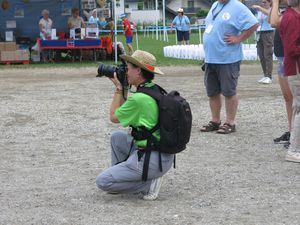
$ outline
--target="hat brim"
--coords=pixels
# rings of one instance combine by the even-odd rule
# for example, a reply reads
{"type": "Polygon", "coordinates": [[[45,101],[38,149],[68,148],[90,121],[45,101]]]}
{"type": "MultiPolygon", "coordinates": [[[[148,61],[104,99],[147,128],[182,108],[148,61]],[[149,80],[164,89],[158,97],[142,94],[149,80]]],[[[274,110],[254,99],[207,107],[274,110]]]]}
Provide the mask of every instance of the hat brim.
{"type": "Polygon", "coordinates": [[[128,55],[120,55],[120,57],[126,61],[135,65],[141,68],[142,68],[147,71],[152,73],[157,74],[163,75],[164,74],[161,70],[156,67],[155,66],[153,71],[151,70],[141,63],[134,58],[128,55]]]}

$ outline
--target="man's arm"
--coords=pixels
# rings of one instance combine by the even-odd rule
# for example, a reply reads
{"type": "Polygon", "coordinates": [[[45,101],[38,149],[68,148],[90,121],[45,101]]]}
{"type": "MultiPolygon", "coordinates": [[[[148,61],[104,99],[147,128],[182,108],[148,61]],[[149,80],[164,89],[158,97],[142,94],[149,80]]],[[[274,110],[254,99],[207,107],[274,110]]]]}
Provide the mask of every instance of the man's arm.
{"type": "Polygon", "coordinates": [[[41,31],[44,35],[45,31],[44,27],[42,23],[39,23],[39,27],[40,33],[41,31]]]}
{"type": "Polygon", "coordinates": [[[68,28],[71,29],[73,28],[73,23],[72,23],[70,18],[69,17],[67,24],[68,28]]]}
{"type": "Polygon", "coordinates": [[[188,17],[186,17],[188,26],[189,28],[189,33],[191,33],[191,25],[190,21],[188,17]]]}
{"type": "Polygon", "coordinates": [[[86,28],[86,25],[82,17],[80,17],[81,21],[81,26],[82,28],[86,28]]]}
{"type": "Polygon", "coordinates": [[[224,41],[228,43],[229,44],[236,44],[240,43],[245,40],[251,36],[253,32],[255,32],[257,28],[259,25],[258,23],[254,25],[248,29],[241,32],[242,33],[238,36],[231,35],[229,34],[225,34],[224,41]]]}

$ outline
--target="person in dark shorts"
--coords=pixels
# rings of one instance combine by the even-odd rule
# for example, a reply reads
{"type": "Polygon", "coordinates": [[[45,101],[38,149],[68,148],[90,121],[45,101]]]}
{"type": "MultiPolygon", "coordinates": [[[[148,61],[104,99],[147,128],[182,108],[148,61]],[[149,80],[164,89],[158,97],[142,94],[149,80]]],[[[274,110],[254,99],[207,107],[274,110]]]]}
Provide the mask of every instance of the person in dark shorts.
{"type": "MultiPolygon", "coordinates": [[[[288,148],[290,144],[290,135],[292,127],[292,116],[293,112],[292,107],[293,98],[291,90],[289,86],[288,79],[288,77],[284,76],[284,51],[282,42],[279,31],[279,27],[277,19],[278,20],[280,20],[284,12],[283,10],[277,17],[276,15],[276,21],[274,21],[274,18],[270,20],[271,25],[276,28],[275,32],[274,41],[274,53],[277,58],[278,63],[277,64],[277,69],[278,79],[283,97],[284,97],[287,115],[288,123],[288,131],[284,132],[280,137],[274,139],[274,143],[283,143],[285,148],[288,148]]],[[[287,7],[287,3],[286,1],[286,5],[287,7]]],[[[271,15],[273,15],[274,16],[272,12],[271,15]]]]}
{"type": "Polygon", "coordinates": [[[171,31],[173,28],[173,26],[175,26],[177,33],[177,40],[178,44],[189,44],[190,34],[191,30],[190,26],[190,22],[189,18],[185,15],[184,14],[184,10],[181,8],[180,8],[177,10],[178,14],[174,19],[171,24],[171,31]]]}
{"type": "Polygon", "coordinates": [[[247,7],[237,0],[217,0],[212,6],[205,20],[206,24],[204,35],[205,67],[205,76],[204,80],[211,110],[211,121],[200,129],[200,131],[205,132],[215,131],[221,134],[228,134],[236,131],[235,120],[238,104],[238,99],[236,91],[240,69],[240,62],[243,58],[241,42],[247,39],[255,31],[258,26],[258,21],[252,13],[247,7]],[[222,104],[221,93],[225,98],[226,117],[225,122],[221,127],[221,121],[220,116],[222,104]]]}

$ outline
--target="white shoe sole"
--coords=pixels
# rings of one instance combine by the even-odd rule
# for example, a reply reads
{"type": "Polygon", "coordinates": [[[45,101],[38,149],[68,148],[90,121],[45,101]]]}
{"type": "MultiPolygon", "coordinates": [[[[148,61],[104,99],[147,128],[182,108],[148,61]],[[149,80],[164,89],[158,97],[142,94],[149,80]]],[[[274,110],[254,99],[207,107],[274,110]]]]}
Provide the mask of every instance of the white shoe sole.
{"type": "Polygon", "coordinates": [[[287,154],[285,158],[286,161],[295,162],[300,163],[300,157],[297,157],[293,155],[287,154]]]}
{"type": "Polygon", "coordinates": [[[257,81],[258,83],[262,83],[264,80],[265,79],[261,79],[257,81]]]}

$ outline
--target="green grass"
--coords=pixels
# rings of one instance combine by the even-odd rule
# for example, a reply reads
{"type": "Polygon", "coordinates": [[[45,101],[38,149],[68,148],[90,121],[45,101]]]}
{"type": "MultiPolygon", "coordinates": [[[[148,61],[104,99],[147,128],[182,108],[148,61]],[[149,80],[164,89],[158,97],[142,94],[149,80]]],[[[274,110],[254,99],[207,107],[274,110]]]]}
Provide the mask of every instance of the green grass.
{"type": "MultiPolygon", "coordinates": [[[[168,33],[168,42],[164,42],[163,40],[156,40],[155,33],[153,39],[151,33],[148,37],[144,37],[143,33],[138,33],[138,46],[140,50],[147,51],[151,53],[156,57],[158,66],[187,65],[198,65],[202,63],[201,61],[197,60],[177,59],[164,57],[163,52],[163,47],[177,44],[176,43],[176,39],[174,32],[172,34],[168,33]]],[[[89,67],[98,65],[93,61],[83,61],[82,63],[76,62],[75,63],[69,62],[58,62],[54,64],[34,63],[29,64],[31,65],[10,65],[8,66],[4,65],[0,65],[0,69],[9,67],[12,68],[20,68],[24,69],[29,68],[51,68],[55,67],[59,68],[66,67],[89,67]]],[[[199,44],[199,35],[198,31],[194,31],[190,36],[190,44],[199,44]]],[[[117,38],[119,42],[120,40],[124,45],[127,52],[127,49],[125,43],[125,39],[124,35],[119,34],[117,38]]],[[[254,43],[254,36],[252,36],[245,42],[250,43],[254,43]]],[[[106,60],[102,63],[109,64],[114,64],[114,61],[110,60],[106,60]]],[[[133,44],[134,50],[137,47],[136,42],[136,37],[134,37],[133,44]]],[[[250,63],[257,63],[252,61],[246,62],[248,61],[243,61],[243,63],[252,64],[250,63]]],[[[160,38],[163,39],[163,37],[160,38]]]]}
{"type": "MultiPolygon", "coordinates": [[[[164,42],[163,40],[156,40],[155,32],[153,37],[152,39],[152,34],[148,35],[150,36],[145,38],[143,33],[139,33],[138,36],[139,37],[138,42],[138,46],[140,50],[142,50],[147,51],[151,53],[155,56],[157,60],[157,64],[160,66],[183,65],[199,65],[200,61],[198,60],[183,59],[179,59],[164,57],[163,52],[163,47],[173,45],[177,44],[176,43],[176,37],[174,33],[168,33],[168,42],[164,42]]],[[[199,33],[198,31],[194,31],[190,36],[190,44],[199,44],[200,42],[199,33]]],[[[254,35],[253,35],[245,42],[248,43],[255,43],[254,39],[254,35]]],[[[125,40],[124,36],[118,36],[118,41],[122,41],[125,45],[125,40]]],[[[136,49],[136,39],[134,39],[133,44],[134,49],[136,49]]],[[[203,37],[200,39],[203,40],[203,37]]],[[[248,62],[246,63],[250,63],[252,62],[248,62]]],[[[203,30],[202,33],[203,35],[203,30]]]]}

